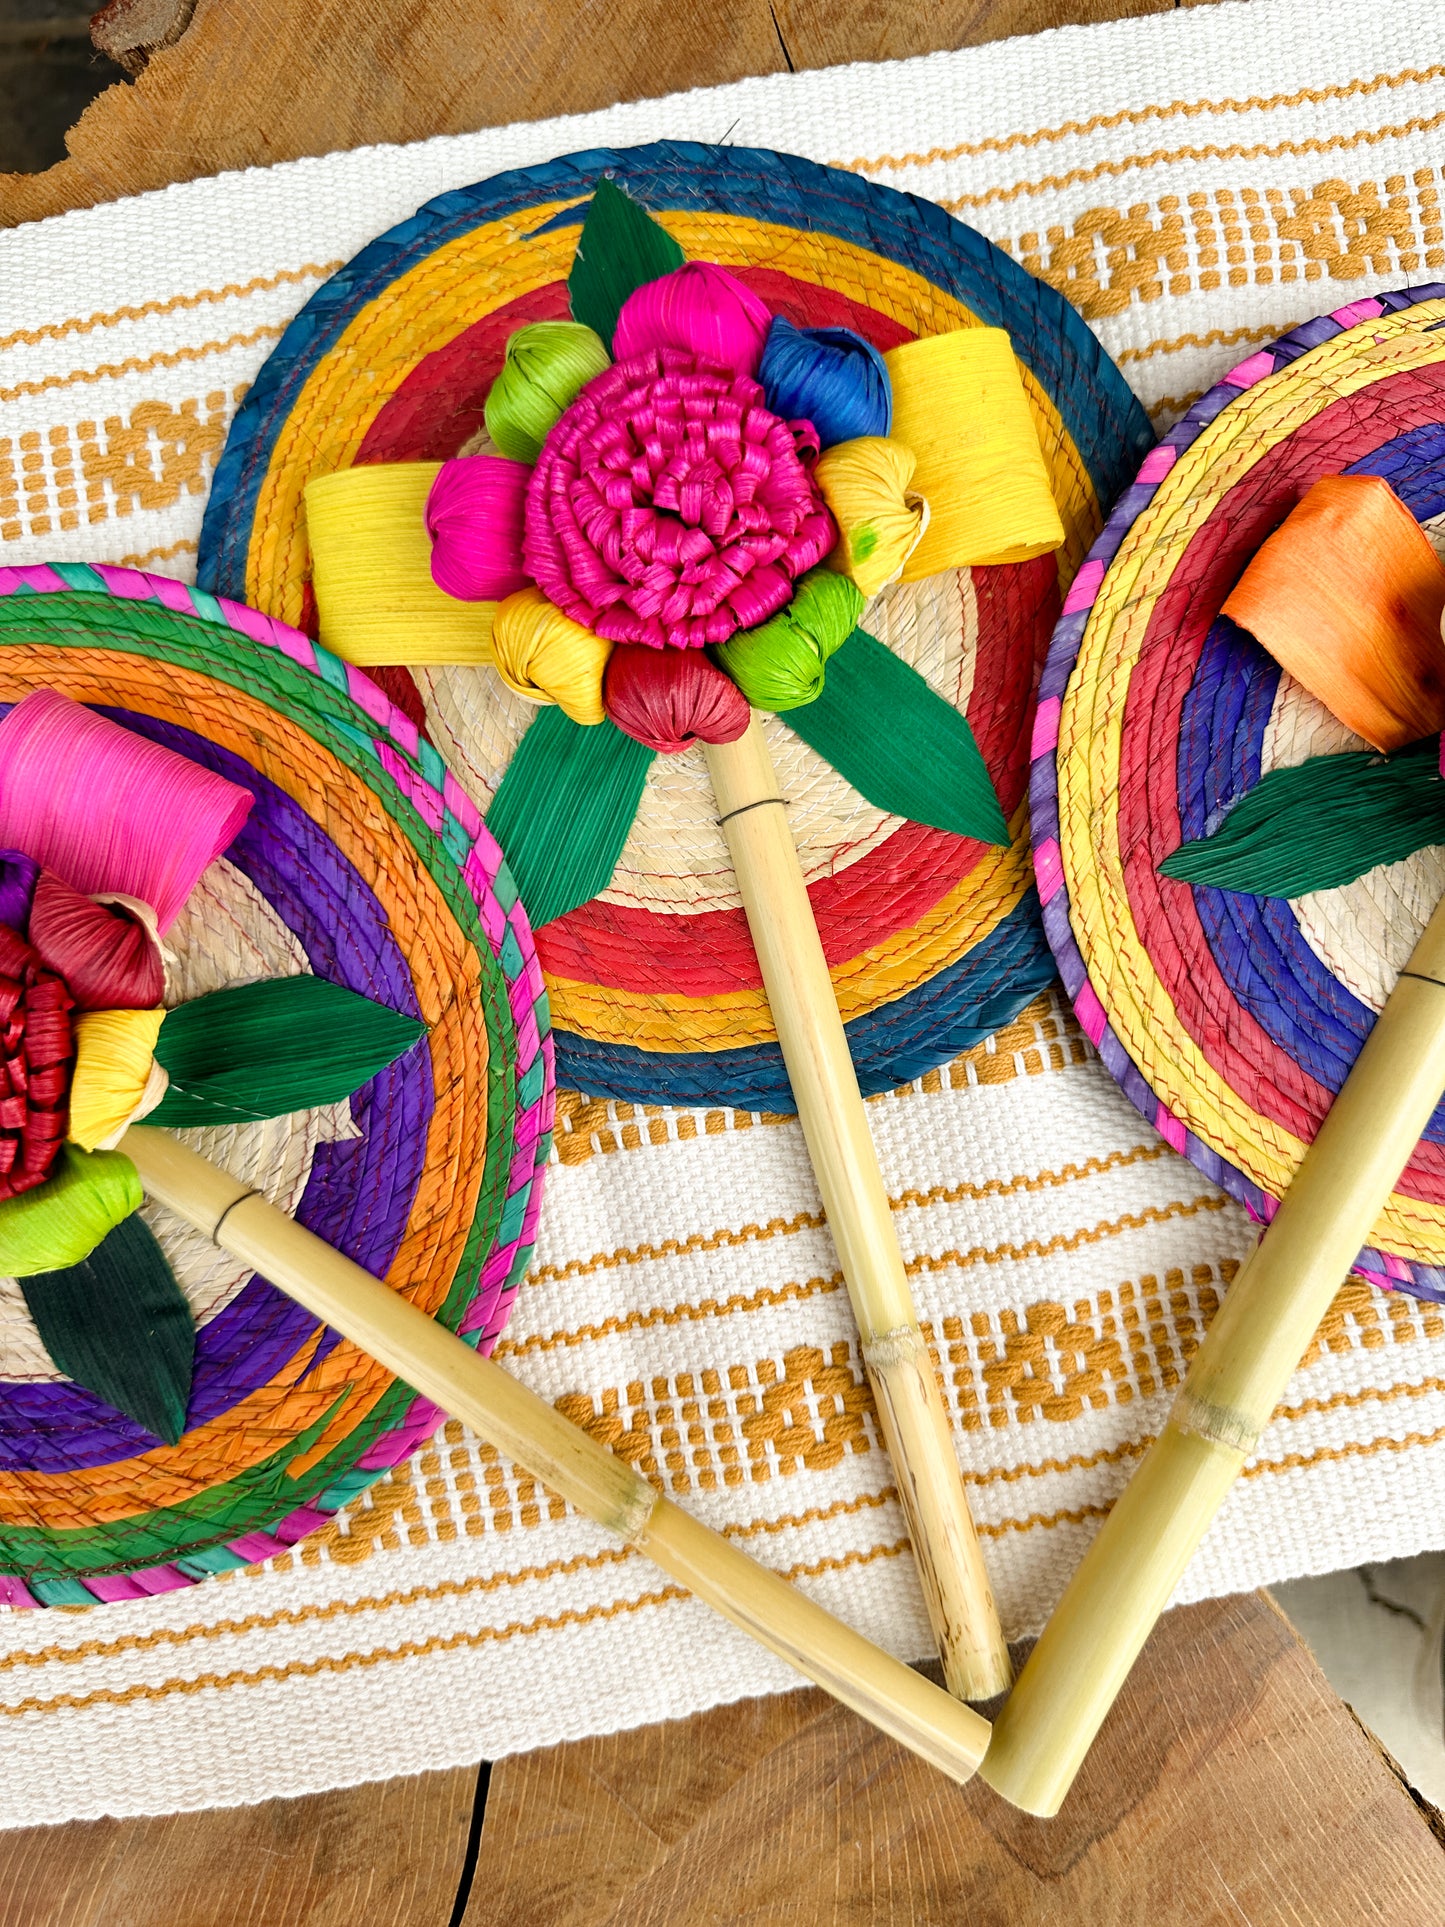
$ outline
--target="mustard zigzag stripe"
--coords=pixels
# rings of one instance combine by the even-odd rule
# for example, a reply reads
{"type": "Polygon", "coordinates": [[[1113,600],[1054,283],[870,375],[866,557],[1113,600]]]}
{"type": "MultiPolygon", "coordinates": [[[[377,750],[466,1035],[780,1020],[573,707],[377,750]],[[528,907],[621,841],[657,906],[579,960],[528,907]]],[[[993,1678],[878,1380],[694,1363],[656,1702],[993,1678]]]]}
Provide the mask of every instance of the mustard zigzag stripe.
{"type": "Polygon", "coordinates": [[[63,387],[122,377],[127,374],[193,363],[238,347],[254,345],[263,340],[279,338],[285,331],[285,323],[261,326],[251,331],[145,356],[129,357],[119,362],[99,364],[0,388],[0,403],[7,403],[63,387]]]}
{"type": "MultiPolygon", "coordinates": [[[[0,1672],[55,1663],[74,1664],[90,1659],[110,1659],[167,1646],[182,1647],[196,1642],[346,1618],[432,1601],[467,1598],[521,1585],[636,1561],[643,1556],[632,1546],[618,1545],[541,1563],[453,1580],[436,1581],[354,1599],[338,1599],[315,1606],[290,1607],[182,1628],[159,1628],[152,1632],[0,1654],[0,1672]]],[[[725,1523],[718,1529],[726,1539],[745,1539],[758,1534],[774,1534],[884,1506],[897,1499],[896,1489],[890,1486],[877,1491],[775,1517],[725,1523]]]]}
{"type": "MultiPolygon", "coordinates": [[[[0,1717],[16,1717],[156,1701],[203,1692],[331,1675],[452,1651],[476,1650],[514,1638],[594,1623],[692,1597],[683,1587],[669,1586],[606,1605],[572,1610],[404,1643],[391,1647],[169,1680],[120,1688],[98,1688],[87,1693],[38,1696],[0,1705],[0,1717]]],[[[1289,1455],[1278,1460],[1258,1460],[1244,1469],[1243,1478],[1254,1479],[1331,1463],[1431,1447],[1445,1441],[1445,1425],[1432,1430],[1289,1455]]],[[[990,1539],[1107,1516],[1108,1506],[1090,1504],[979,1524],[979,1536],[990,1539]]],[[[909,1540],[901,1539],[889,1544],[797,1564],[780,1570],[789,1581],[871,1565],[881,1559],[897,1558],[909,1550],[909,1540]]]]}
{"type": "Polygon", "coordinates": [[[239,283],[228,283],[217,289],[201,289],[192,293],[91,314],[32,329],[21,329],[0,337],[0,351],[19,345],[33,345],[131,321],[216,303],[311,280],[322,280],[345,264],[341,259],[322,263],[308,263],[295,270],[285,270],[239,283]]]}
{"type": "Polygon", "coordinates": [[[1343,99],[1368,97],[1378,92],[1445,78],[1445,64],[1376,75],[1370,79],[1287,93],[1172,102],[1096,115],[1083,120],[1068,120],[1055,127],[933,148],[925,151],[832,162],[834,166],[862,172],[889,167],[922,166],[973,155],[998,152],[1149,121],[1214,114],[1256,112],[1343,99]]]}
{"type": "Polygon", "coordinates": [[[1445,124],[1445,111],[1350,134],[1250,144],[1204,144],[1167,149],[1101,161],[1057,174],[944,199],[939,202],[951,211],[967,207],[980,207],[1104,178],[1116,178],[1151,167],[1186,162],[1294,157],[1347,151],[1433,131],[1445,124]]]}
{"type": "MultiPolygon", "coordinates": [[[[636,1555],[627,1547],[605,1547],[596,1552],[474,1576],[462,1581],[439,1581],[355,1599],[261,1613],[183,1628],[161,1628],[149,1633],[0,1654],[0,1672],[96,1658],[107,1659],[166,1646],[184,1647],[194,1642],[334,1619],[437,1599],[465,1597],[625,1562],[636,1555]]],[[[973,1470],[964,1475],[970,1484],[980,1486],[1089,1469],[1142,1455],[1154,1439],[1150,1433],[1114,1446],[1006,1466],[973,1470]]],[[[1341,1392],[1278,1407],[1274,1421],[1291,1421],[1306,1416],[1445,1393],[1445,1377],[1431,1376],[1406,1383],[1341,1392]]],[[[726,1537],[746,1539],[758,1533],[772,1534],[886,1505],[897,1497],[892,1486],[781,1516],[726,1523],[720,1528],[726,1537]]],[[[1286,1459],[1262,1462],[1262,1469],[1291,1465],[1300,1455],[1290,1455],[1286,1459]]],[[[1355,1455],[1357,1448],[1335,1448],[1341,1457],[1355,1455]]]]}
{"type": "MultiPolygon", "coordinates": [[[[810,1210],[735,1227],[725,1226],[683,1237],[616,1248],[559,1264],[536,1265],[527,1273],[527,1287],[598,1273],[635,1263],[757,1243],[803,1231],[821,1228],[826,1221],[823,1212],[810,1210]]],[[[939,1184],[922,1191],[910,1187],[888,1199],[892,1211],[1036,1193],[1168,1155],[1167,1146],[1142,1144],[1063,1165],[1059,1170],[1017,1174],[1011,1178],[939,1184]]]]}
{"type": "MultiPolygon", "coordinates": [[[[501,1338],[494,1355],[499,1359],[571,1347],[625,1332],[699,1322],[832,1294],[844,1285],[840,1270],[829,1274],[694,1302],[631,1309],[582,1326],[501,1338]]],[[[1209,1192],[1197,1198],[1172,1202],[1047,1237],[921,1253],[906,1261],[905,1270],[910,1276],[1041,1258],[1078,1250],[1154,1225],[1231,1209],[1229,1199],[1209,1192]]]]}
{"type": "MultiPolygon", "coordinates": [[[[15,1717],[64,1709],[76,1711],[100,1705],[118,1706],[140,1701],[151,1702],[213,1689],[274,1683],[291,1678],[318,1677],[451,1651],[475,1650],[526,1634],[563,1629],[694,1597],[687,1588],[672,1585],[603,1606],[573,1609],[496,1626],[401,1642],[394,1646],[257,1667],[135,1685],[121,1689],[99,1688],[87,1693],[34,1697],[0,1706],[0,1716],[15,1717]]],[[[901,1556],[911,1549],[905,1537],[890,1544],[800,1562],[782,1570],[782,1577],[792,1581],[850,1569],[901,1556]]]]}

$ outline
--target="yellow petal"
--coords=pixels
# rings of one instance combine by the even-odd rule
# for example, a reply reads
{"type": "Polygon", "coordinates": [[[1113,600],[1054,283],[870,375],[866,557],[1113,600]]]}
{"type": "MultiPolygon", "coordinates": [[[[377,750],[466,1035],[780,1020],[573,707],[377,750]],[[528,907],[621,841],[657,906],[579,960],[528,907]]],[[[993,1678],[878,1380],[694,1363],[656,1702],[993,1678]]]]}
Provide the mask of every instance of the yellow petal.
{"type": "Polygon", "coordinates": [[[154,1049],[166,1011],[161,1009],[84,1012],[74,1020],[76,1059],[70,1092],[69,1137],[88,1152],[103,1146],[146,1108],[154,1108],[166,1086],[154,1089],[154,1049]]]}

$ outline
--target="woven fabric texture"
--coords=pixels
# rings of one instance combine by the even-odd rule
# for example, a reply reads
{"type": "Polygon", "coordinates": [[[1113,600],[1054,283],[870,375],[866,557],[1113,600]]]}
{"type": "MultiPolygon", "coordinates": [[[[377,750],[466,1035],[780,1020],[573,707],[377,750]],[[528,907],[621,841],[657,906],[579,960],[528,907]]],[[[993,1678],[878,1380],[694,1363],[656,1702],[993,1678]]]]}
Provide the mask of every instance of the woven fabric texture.
{"type": "MultiPolygon", "coordinates": [[[[0,464],[0,558],[136,556],[185,574],[226,421],[285,325],[328,272],[432,195],[590,145],[723,137],[842,162],[945,203],[1065,288],[1163,426],[1200,390],[1287,328],[1368,290],[1437,276],[1445,74],[1426,0],[1343,0],[1335,8],[1259,0],[979,49],[926,62],[774,79],[575,120],[349,155],[195,185],[0,236],[0,464]]],[[[76,1612],[0,1616],[1,1818],[10,1823],[252,1800],[467,1761],[790,1686],[791,1674],[453,1427],[318,1534],[279,1558],[179,1594],[76,1612]]],[[[730,1535],[898,1653],[922,1654],[928,1637],[835,1263],[796,1125],[750,1114],[634,1108],[563,1095],[536,1260],[497,1355],[730,1535]]],[[[1253,1234],[1245,1215],[1140,1121],[1058,998],[1040,1001],[989,1044],[870,1108],[920,1311],[938,1340],[956,1436],[1009,1630],[1038,1626],[1162,1413],[1203,1321],[1253,1234]]],[[[1438,1487],[1445,1470],[1445,1318],[1433,1305],[1352,1281],[1183,1586],[1190,1597],[1417,1550],[1438,1538],[1438,1487]]]]}

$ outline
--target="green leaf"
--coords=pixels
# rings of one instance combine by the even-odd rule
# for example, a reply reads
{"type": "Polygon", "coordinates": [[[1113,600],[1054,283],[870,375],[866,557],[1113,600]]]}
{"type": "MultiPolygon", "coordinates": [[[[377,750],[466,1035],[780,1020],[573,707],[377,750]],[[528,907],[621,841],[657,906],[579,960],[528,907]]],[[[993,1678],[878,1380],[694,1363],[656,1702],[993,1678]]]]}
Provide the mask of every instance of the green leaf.
{"type": "Polygon", "coordinates": [[[1439,776],[1439,738],[1426,739],[1385,760],[1372,750],[1313,758],[1299,765],[1272,771],[1238,801],[1212,836],[1186,842],[1158,866],[1161,873],[1177,880],[1265,896],[1292,898],[1350,883],[1378,865],[1396,862],[1431,844],[1445,843],[1445,784],[1439,776]]]}
{"type": "Polygon", "coordinates": [[[487,813],[487,826],[501,846],[534,929],[590,900],[608,885],[633,824],[654,752],[617,729],[609,720],[597,725],[578,725],[554,705],[542,708],[521,740],[487,813]]]}
{"type": "Polygon", "coordinates": [[[592,327],[610,347],[622,304],[636,288],[655,280],[684,264],[682,247],[636,202],[605,175],[599,180],[587,212],[568,284],[572,317],[592,327]]]}
{"type": "Polygon", "coordinates": [[[1011,838],[990,777],[967,719],[936,693],[917,671],[866,632],[857,628],[829,662],[821,695],[806,706],[788,710],[783,720],[875,807],[925,825],[1005,847],[1011,838]]]}
{"type": "Polygon", "coordinates": [[[171,1081],[164,1097],[148,1122],[176,1127],[242,1122],[307,1109],[347,1097],[410,1048],[426,1030],[420,1022],[316,976],[300,975],[227,988],[182,1005],[166,1015],[154,1054],[171,1081]]]}
{"type": "Polygon", "coordinates": [[[191,1310],[158,1243],[141,1219],[134,1214],[115,1227],[84,1261],[67,1269],[35,1273],[20,1284],[44,1345],[59,1370],[169,1445],[182,1436],[192,1377],[195,1333],[191,1310]]]}

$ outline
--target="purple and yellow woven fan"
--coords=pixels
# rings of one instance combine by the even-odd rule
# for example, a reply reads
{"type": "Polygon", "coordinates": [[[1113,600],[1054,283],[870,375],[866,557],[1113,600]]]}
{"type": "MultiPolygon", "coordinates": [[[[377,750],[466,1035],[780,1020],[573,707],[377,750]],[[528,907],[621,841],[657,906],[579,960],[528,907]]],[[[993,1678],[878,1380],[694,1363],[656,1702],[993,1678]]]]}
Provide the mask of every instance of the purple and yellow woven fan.
{"type": "MultiPolygon", "coordinates": [[[[6,717],[31,692],[51,691],[251,798],[240,830],[161,921],[166,959],[155,1050],[169,1083],[152,1115],[476,1347],[491,1349],[531,1252],[550,1128],[552,1081],[546,1002],[528,925],[495,845],[431,747],[368,679],[279,622],[173,581],[126,570],[59,565],[0,571],[0,700],[6,717]],[[328,1074],[286,1088],[287,1065],[270,1107],[246,1095],[255,1066],[205,1061],[219,1033],[195,1014],[229,997],[229,1036],[245,1036],[246,1008],[304,980],[314,1002],[403,1026],[347,1095],[294,1108],[297,1091],[321,1091],[328,1074]]],[[[173,1444],[58,1368],[76,1334],[32,1316],[56,1273],[0,1283],[0,1593],[13,1604],[85,1604],[164,1591],[275,1553],[317,1528],[435,1427],[440,1413],[360,1350],[166,1211],[144,1205],[139,1221],[188,1301],[196,1332],[188,1395],[173,1444]]],[[[33,895],[27,954],[5,894],[22,864],[7,851],[0,915],[7,944],[41,985],[53,981],[51,931],[33,895]]],[[[90,1000],[78,965],[68,985],[79,1054],[69,1096],[71,1137],[78,1135],[90,1000]]],[[[83,910],[119,886],[103,873],[74,878],[83,910]]],[[[66,797],[39,795],[35,822],[65,817],[66,797]]],[[[66,1170],[111,1155],[65,1144],[66,1170]]],[[[322,1046],[320,1031],[295,1049],[300,1071],[322,1046]]],[[[50,1199],[55,1173],[13,1202],[50,1199]]],[[[0,1106],[0,1135],[8,1133],[13,1097],[0,1106]]],[[[0,1248],[12,1232],[0,1204],[0,1248]]]]}
{"type": "MultiPolygon", "coordinates": [[[[1320,477],[1379,477],[1440,550],[1445,519],[1445,288],[1429,286],[1356,301],[1253,354],[1196,404],[1147,459],[1073,583],[1042,682],[1032,787],[1037,869],[1047,930],[1082,1022],[1125,1092],[1170,1143],[1265,1221],[1272,1216],[1445,886],[1437,740],[1429,739],[1384,762],[1222,610],[1248,564],[1320,477]],[[1288,818],[1270,811],[1311,785],[1295,836],[1296,877],[1284,862],[1288,818]],[[1225,834],[1242,849],[1249,830],[1257,858],[1220,869],[1225,834]],[[1335,862],[1347,831],[1362,853],[1358,861],[1335,862]]],[[[1383,1283],[1445,1299],[1445,1109],[1428,1127],[1360,1263],[1383,1283]]],[[[1358,557],[1367,577],[1379,557],[1358,557]]]]}

